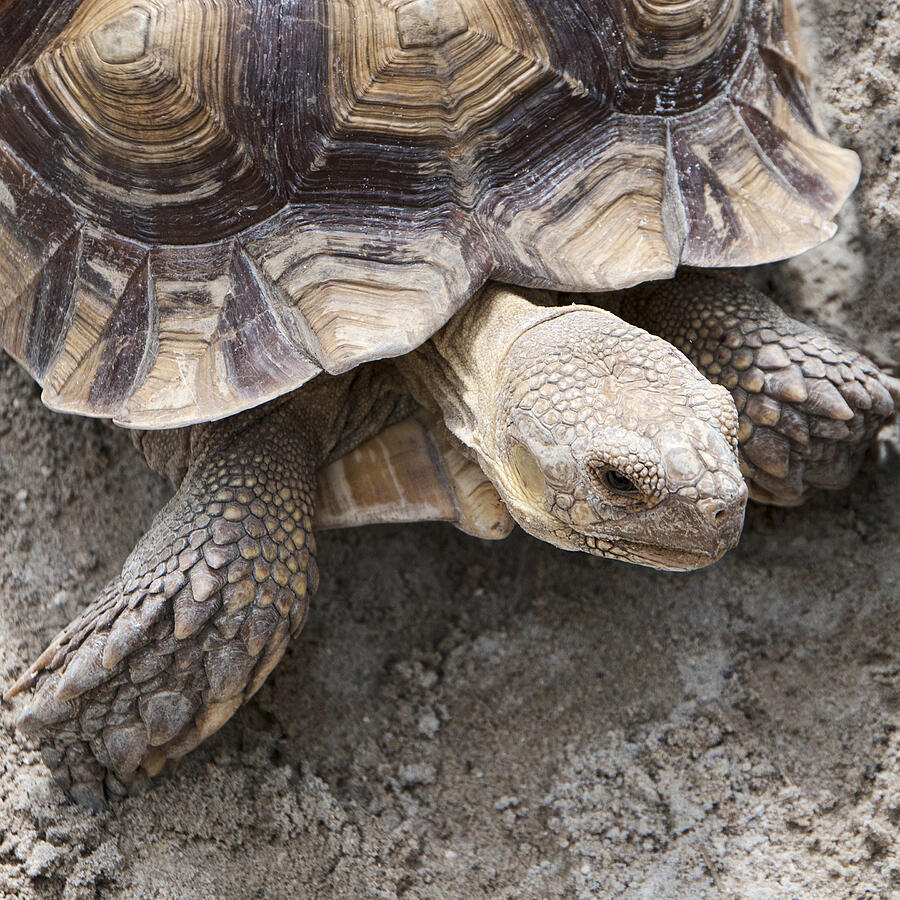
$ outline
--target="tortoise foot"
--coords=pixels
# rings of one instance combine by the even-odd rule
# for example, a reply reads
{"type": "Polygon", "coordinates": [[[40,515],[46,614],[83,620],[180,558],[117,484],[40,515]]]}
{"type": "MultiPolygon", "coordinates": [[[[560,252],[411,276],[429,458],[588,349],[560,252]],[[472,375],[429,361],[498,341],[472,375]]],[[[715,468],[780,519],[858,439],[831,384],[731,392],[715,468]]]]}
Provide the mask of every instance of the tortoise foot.
{"type": "Polygon", "coordinates": [[[628,294],[623,304],[623,316],[672,342],[712,381],[730,389],[740,416],[739,438],[742,468],[753,500],[787,506],[799,504],[817,490],[844,488],[853,478],[869,445],[900,402],[900,383],[844,340],[790,317],[764,295],[732,277],[688,272],[670,282],[648,285],[628,294]]]}

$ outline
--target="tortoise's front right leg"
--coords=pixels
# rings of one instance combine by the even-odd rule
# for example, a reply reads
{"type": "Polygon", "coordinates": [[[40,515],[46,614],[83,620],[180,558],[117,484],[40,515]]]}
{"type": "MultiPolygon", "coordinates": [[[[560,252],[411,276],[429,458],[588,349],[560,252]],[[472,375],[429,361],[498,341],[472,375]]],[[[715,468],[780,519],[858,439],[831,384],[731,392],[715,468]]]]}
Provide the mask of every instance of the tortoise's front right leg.
{"type": "MultiPolygon", "coordinates": [[[[181,443],[188,469],[179,489],[135,548],[118,577],[53,642],[6,696],[10,697],[34,683],[34,693],[18,724],[23,731],[40,738],[44,760],[76,801],[96,806],[109,794],[121,794],[141,773],[155,774],[168,759],[178,759],[218,729],[259,688],[304,623],[309,597],[318,583],[311,529],[313,479],[319,453],[308,436],[308,422],[288,402],[263,413],[257,411],[212,425],[195,426],[181,443]]],[[[171,432],[159,435],[160,447],[175,447],[171,432]]]]}
{"type": "Polygon", "coordinates": [[[787,315],[769,298],[735,278],[704,272],[685,272],[666,282],[652,283],[626,293],[621,312],[624,317],[673,343],[712,381],[730,390],[740,415],[741,466],[754,500],[779,505],[797,505],[817,490],[845,487],[855,474],[869,445],[900,402],[900,383],[843,340],[787,315]]]}

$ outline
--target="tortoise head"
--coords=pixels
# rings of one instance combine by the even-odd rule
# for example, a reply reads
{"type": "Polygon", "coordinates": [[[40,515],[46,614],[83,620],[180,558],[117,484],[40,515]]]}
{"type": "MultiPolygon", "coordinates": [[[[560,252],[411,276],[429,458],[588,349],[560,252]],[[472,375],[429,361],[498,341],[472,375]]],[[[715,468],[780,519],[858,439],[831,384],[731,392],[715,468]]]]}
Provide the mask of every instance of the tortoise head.
{"type": "Polygon", "coordinates": [[[600,310],[582,307],[572,308],[525,330],[509,347],[498,370],[494,428],[480,450],[482,462],[515,519],[529,533],[558,546],[663,569],[688,570],[712,563],[738,542],[748,493],[737,462],[737,411],[726,389],[711,384],[671,345],[600,310]]]}

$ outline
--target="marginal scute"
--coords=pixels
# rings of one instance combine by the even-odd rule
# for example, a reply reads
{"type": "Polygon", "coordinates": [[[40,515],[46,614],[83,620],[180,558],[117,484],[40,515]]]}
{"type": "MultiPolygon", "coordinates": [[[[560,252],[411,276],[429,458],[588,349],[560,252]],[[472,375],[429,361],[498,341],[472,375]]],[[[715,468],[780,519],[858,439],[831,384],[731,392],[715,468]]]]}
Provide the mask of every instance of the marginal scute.
{"type": "Polygon", "coordinates": [[[304,347],[318,365],[335,374],[376,357],[401,355],[424,341],[483,283],[489,269],[483,235],[451,212],[424,214],[402,224],[401,210],[395,227],[383,234],[374,221],[368,229],[353,222],[324,232],[298,210],[290,209],[281,214],[261,238],[246,243],[246,254],[268,284],[279,323],[296,346],[304,347]]]}
{"type": "Polygon", "coordinates": [[[112,414],[116,404],[129,394],[147,348],[147,342],[155,339],[156,329],[152,327],[146,268],[146,249],[136,244],[84,228],[71,289],[65,338],[44,377],[44,400],[50,407],[78,411],[89,408],[94,415],[112,414]]]}
{"type": "MultiPolygon", "coordinates": [[[[521,272],[529,266],[534,273],[531,280],[549,286],[565,286],[574,290],[599,291],[631,286],[638,271],[642,278],[655,279],[670,276],[678,263],[677,249],[668,246],[664,189],[666,162],[665,135],[661,126],[646,122],[639,140],[630,138],[628,124],[623,119],[590,128],[587,121],[582,123],[592,149],[581,167],[566,171],[562,157],[555,161],[562,174],[537,186],[527,185],[533,179],[522,177],[525,184],[488,196],[479,211],[483,220],[502,220],[509,224],[497,240],[500,280],[521,281],[521,272]]],[[[534,159],[534,167],[541,167],[542,161],[534,159]]]]}
{"type": "Polygon", "coordinates": [[[40,378],[44,377],[56,355],[60,340],[65,333],[66,322],[69,314],[77,262],[81,252],[81,233],[75,230],[59,245],[48,259],[35,282],[30,304],[24,304],[22,295],[10,309],[24,313],[30,310],[31,316],[27,337],[21,334],[15,342],[15,346],[24,346],[26,350],[25,366],[40,378]]]}
{"type": "Polygon", "coordinates": [[[785,186],[784,179],[767,158],[760,155],[756,142],[748,134],[733,105],[724,97],[672,126],[672,150],[687,223],[687,232],[681,258],[683,264],[706,267],[727,265],[746,266],[791,256],[830,237],[836,226],[804,198],[785,186]]]}
{"type": "Polygon", "coordinates": [[[858,180],[860,168],[859,160],[853,152],[834,146],[818,129],[808,104],[808,95],[802,73],[785,58],[771,51],[747,58],[736,77],[732,99],[743,124],[773,177],[786,181],[798,203],[805,204],[826,220],[835,214],[858,180]]]}
{"type": "Polygon", "coordinates": [[[42,381],[46,372],[48,358],[52,356],[65,328],[66,299],[70,289],[73,243],[77,246],[78,223],[64,201],[56,197],[23,165],[0,147],[0,290],[0,344],[24,364],[35,378],[42,381]]]}
{"type": "Polygon", "coordinates": [[[130,276],[111,316],[107,321],[103,356],[90,387],[89,401],[95,409],[101,410],[105,407],[114,412],[125,398],[130,395],[146,360],[156,354],[154,345],[158,330],[153,320],[156,308],[152,295],[153,286],[149,263],[149,256],[145,256],[137,268],[130,276]]]}
{"type": "Polygon", "coordinates": [[[306,346],[293,344],[287,338],[270,305],[259,277],[242,247],[235,245],[232,261],[232,289],[225,296],[218,330],[223,335],[222,350],[228,375],[228,381],[237,392],[251,394],[265,392],[275,396],[285,382],[302,383],[320,370],[310,358],[306,346]]]}

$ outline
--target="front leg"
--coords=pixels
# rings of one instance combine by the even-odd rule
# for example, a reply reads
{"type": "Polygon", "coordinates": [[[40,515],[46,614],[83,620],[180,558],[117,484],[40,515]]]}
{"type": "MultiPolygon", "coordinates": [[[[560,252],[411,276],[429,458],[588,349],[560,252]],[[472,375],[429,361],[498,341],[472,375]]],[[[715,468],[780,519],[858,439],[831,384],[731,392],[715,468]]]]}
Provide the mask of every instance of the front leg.
{"type": "MultiPolygon", "coordinates": [[[[222,726],[241,705],[257,691],[305,620],[309,598],[318,584],[312,528],[314,476],[321,450],[310,437],[310,421],[287,402],[213,425],[195,426],[180,444],[188,453],[187,470],[179,489],[132,552],[121,573],[83,613],[64,629],[9,692],[7,698],[34,684],[34,693],[18,724],[23,731],[40,739],[46,765],[77,801],[98,807],[106,796],[120,794],[142,774],[156,774],[168,759],[178,759],[222,726]]],[[[172,433],[160,433],[158,446],[176,448],[172,433]]]]}
{"type": "Polygon", "coordinates": [[[856,473],[865,450],[900,402],[900,381],[881,371],[874,363],[837,337],[790,317],[767,297],[733,277],[706,273],[685,273],[670,281],[646,285],[625,294],[621,311],[624,318],[673,343],[712,381],[730,390],[739,412],[741,465],[754,500],[781,505],[797,505],[818,489],[844,488],[856,473]]]}

